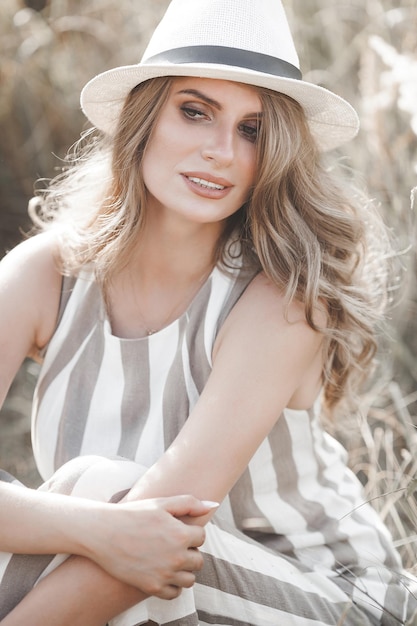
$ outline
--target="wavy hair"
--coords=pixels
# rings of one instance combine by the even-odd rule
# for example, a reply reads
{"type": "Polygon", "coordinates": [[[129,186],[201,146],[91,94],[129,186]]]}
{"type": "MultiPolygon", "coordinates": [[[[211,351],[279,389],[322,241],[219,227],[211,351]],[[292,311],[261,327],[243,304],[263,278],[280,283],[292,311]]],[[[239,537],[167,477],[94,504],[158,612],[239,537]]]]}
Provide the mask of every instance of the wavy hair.
{"type": "MultiPolygon", "coordinates": [[[[262,104],[263,114],[257,146],[257,181],[246,204],[229,219],[215,252],[215,262],[226,264],[229,253],[227,246],[233,232],[239,238],[247,262],[262,270],[286,295],[288,304],[293,298],[304,303],[307,324],[324,335],[324,395],[328,409],[336,407],[342,399],[353,401],[360,384],[368,376],[377,348],[375,332],[386,302],[388,241],[386,229],[371,205],[350,186],[345,189],[334,172],[325,165],[312,137],[302,107],[290,97],[264,89],[258,89],[262,104]],[[317,311],[325,309],[327,316],[326,328],[317,328],[317,311]]],[[[111,277],[127,263],[146,219],[146,191],[141,173],[142,159],[160,112],[168,96],[173,79],[164,77],[150,80],[134,88],[126,100],[114,138],[107,138],[89,131],[68,158],[69,166],[30,205],[31,215],[37,229],[55,228],[60,235],[60,259],[64,273],[74,273],[93,262],[97,278],[105,290],[111,277]]]]}
{"type": "Polygon", "coordinates": [[[263,121],[258,146],[258,180],[247,209],[245,230],[266,275],[285,292],[288,302],[295,298],[304,304],[306,319],[310,326],[324,334],[324,393],[328,408],[333,408],[344,398],[354,406],[356,394],[370,374],[377,348],[377,331],[387,303],[391,248],[387,229],[369,200],[333,168],[327,167],[315,144],[301,106],[289,97],[262,89],[263,121]],[[325,329],[316,327],[317,312],[325,308],[327,321],[325,329]]]}

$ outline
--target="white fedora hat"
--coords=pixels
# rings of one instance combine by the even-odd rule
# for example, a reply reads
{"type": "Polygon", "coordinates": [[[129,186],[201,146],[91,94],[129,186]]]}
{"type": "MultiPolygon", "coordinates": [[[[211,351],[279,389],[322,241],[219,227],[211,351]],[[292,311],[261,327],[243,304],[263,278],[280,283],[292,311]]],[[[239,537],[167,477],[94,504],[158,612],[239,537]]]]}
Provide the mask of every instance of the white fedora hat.
{"type": "Polygon", "coordinates": [[[312,133],[322,151],[336,147],[354,137],[359,129],[358,117],[351,105],[335,94],[324,88],[302,80],[297,54],[284,10],[280,0],[172,0],[163,18],[155,31],[139,64],[118,67],[100,74],[87,83],[81,94],[81,107],[94,126],[108,134],[113,134],[126,97],[135,86],[149,79],[164,76],[191,76],[234,81],[270,89],[290,96],[301,104],[305,111],[312,133]]]}

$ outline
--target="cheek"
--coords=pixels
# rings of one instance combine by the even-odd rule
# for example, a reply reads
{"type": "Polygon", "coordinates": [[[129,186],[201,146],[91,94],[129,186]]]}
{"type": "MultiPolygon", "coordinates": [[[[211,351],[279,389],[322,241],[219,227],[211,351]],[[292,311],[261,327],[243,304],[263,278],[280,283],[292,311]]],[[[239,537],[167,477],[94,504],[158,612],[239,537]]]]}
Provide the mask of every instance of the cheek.
{"type": "Polygon", "coordinates": [[[150,182],[165,175],[169,167],[172,166],[172,160],[171,155],[173,151],[170,144],[166,137],[161,133],[159,132],[154,134],[151,141],[148,145],[144,154],[142,165],[142,169],[145,185],[150,182]]]}
{"type": "Polygon", "coordinates": [[[252,187],[255,181],[257,170],[257,158],[256,149],[254,148],[246,155],[245,167],[241,170],[245,172],[245,177],[247,184],[248,188],[252,187]]]}
{"type": "Polygon", "coordinates": [[[162,128],[154,137],[145,154],[144,161],[144,175],[151,170],[153,175],[156,171],[160,177],[173,175],[176,172],[180,161],[185,149],[183,145],[184,139],[181,142],[181,135],[172,132],[168,134],[163,132],[162,128]]]}
{"type": "Polygon", "coordinates": [[[149,146],[146,150],[143,157],[142,162],[142,174],[143,180],[145,187],[149,189],[152,188],[152,182],[155,175],[155,168],[153,164],[154,160],[152,148],[149,146]]]}
{"type": "Polygon", "coordinates": [[[181,147],[187,139],[187,135],[179,120],[175,116],[166,114],[167,115],[162,116],[154,131],[151,141],[151,146],[154,152],[159,151],[159,156],[161,157],[165,156],[167,152],[171,153],[180,150],[181,147]]]}

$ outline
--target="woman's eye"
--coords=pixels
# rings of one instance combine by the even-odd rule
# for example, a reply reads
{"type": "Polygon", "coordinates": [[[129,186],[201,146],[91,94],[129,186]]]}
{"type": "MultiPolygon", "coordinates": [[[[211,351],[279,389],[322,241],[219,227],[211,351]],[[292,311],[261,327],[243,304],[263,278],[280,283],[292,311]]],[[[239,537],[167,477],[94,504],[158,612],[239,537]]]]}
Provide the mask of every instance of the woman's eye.
{"type": "Polygon", "coordinates": [[[192,120],[199,120],[204,118],[207,116],[202,111],[194,107],[188,105],[184,105],[180,107],[183,114],[185,118],[192,120]]]}
{"type": "Polygon", "coordinates": [[[253,143],[257,141],[259,133],[259,123],[254,122],[256,123],[250,124],[241,124],[239,128],[241,135],[245,138],[253,143]]]}

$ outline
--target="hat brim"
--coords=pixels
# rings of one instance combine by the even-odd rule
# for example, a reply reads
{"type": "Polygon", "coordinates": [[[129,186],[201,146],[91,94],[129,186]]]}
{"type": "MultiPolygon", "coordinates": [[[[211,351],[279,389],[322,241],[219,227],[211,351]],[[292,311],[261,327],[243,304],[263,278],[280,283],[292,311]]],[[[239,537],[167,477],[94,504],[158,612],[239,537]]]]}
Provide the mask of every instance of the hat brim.
{"type": "Polygon", "coordinates": [[[232,81],[270,89],[288,95],[300,103],[304,110],[312,133],[321,151],[327,151],[337,147],[355,137],[359,128],[359,119],[353,107],[341,97],[324,88],[302,80],[273,76],[249,69],[216,64],[141,64],[118,67],[99,74],[87,83],[81,93],[81,106],[84,113],[94,126],[108,135],[114,134],[121,111],[127,96],[134,87],[149,79],[166,76],[182,77],[191,76],[232,81]]]}

